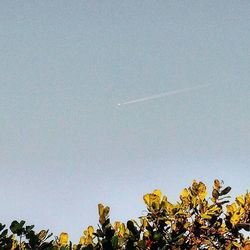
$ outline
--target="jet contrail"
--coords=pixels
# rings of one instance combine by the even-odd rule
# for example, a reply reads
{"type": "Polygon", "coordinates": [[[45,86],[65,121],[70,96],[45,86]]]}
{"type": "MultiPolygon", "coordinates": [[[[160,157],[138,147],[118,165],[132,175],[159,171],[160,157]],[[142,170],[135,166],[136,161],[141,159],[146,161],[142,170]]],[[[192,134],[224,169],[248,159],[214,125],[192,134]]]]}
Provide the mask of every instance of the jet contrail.
{"type": "Polygon", "coordinates": [[[177,94],[194,90],[198,89],[205,88],[211,85],[212,84],[208,84],[204,85],[197,85],[193,87],[186,88],[170,91],[164,92],[159,94],[146,97],[133,100],[124,102],[123,103],[119,103],[117,104],[118,106],[125,105],[133,104],[135,103],[142,102],[146,101],[160,98],[168,96],[176,95],[177,94]]]}

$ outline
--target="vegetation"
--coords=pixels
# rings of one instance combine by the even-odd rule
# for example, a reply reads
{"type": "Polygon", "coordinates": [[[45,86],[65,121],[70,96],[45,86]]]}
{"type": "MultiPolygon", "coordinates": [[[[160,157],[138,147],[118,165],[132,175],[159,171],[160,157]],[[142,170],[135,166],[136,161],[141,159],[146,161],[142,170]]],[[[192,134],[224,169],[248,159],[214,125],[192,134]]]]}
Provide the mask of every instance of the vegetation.
{"type": "Polygon", "coordinates": [[[222,182],[215,180],[210,198],[207,198],[207,187],[201,182],[194,181],[190,187],[184,189],[180,195],[180,200],[175,203],[171,203],[166,196],[163,196],[160,190],[156,190],[151,193],[144,195],[143,199],[147,207],[147,214],[138,218],[138,220],[130,220],[125,224],[121,222],[117,222],[111,223],[109,216],[109,207],[100,204],[98,205],[99,219],[99,224],[97,230],[90,226],[83,233],[78,244],[73,244],[69,241],[67,233],[61,233],[59,237],[52,239],[52,234],[47,230],[43,230],[37,233],[33,230],[35,226],[26,226],[24,221],[19,222],[13,221],[8,230],[4,225],[0,224],[0,250],[9,249],[15,250],[24,249],[59,249],[63,250],[70,249],[78,250],[82,249],[87,250],[113,250],[117,249],[134,250],[162,250],[205,249],[209,250],[218,249],[239,249],[250,250],[250,239],[246,235],[246,231],[250,231],[250,193],[238,196],[231,205],[228,200],[231,187],[222,188],[222,182]]]}

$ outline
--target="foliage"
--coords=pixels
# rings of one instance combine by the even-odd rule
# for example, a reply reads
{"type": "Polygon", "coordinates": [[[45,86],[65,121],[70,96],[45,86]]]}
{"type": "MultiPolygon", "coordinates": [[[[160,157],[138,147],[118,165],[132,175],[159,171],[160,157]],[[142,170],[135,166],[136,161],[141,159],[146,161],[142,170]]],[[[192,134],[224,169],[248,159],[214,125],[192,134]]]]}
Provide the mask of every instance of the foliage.
{"type": "Polygon", "coordinates": [[[222,182],[215,180],[212,191],[211,197],[207,199],[207,187],[201,182],[193,181],[192,185],[181,192],[179,201],[175,203],[171,203],[166,196],[163,196],[160,190],[155,190],[151,193],[145,194],[143,198],[147,208],[147,215],[139,217],[138,221],[130,220],[125,224],[117,221],[112,224],[109,217],[109,207],[101,204],[98,205],[99,219],[98,227],[95,231],[91,225],[86,229],[82,235],[78,244],[73,244],[69,241],[67,233],[61,233],[59,238],[51,239],[52,234],[47,230],[43,230],[37,233],[33,230],[34,226],[26,226],[24,221],[13,221],[9,228],[12,234],[9,234],[9,230],[5,228],[5,225],[0,224],[0,250],[42,249],[57,250],[116,250],[120,249],[131,250],[180,250],[189,249],[193,250],[197,249],[212,250],[216,249],[235,250],[239,249],[250,250],[250,240],[246,235],[245,231],[250,231],[250,193],[238,196],[233,203],[229,204],[228,197],[231,187],[222,188],[222,182]]]}

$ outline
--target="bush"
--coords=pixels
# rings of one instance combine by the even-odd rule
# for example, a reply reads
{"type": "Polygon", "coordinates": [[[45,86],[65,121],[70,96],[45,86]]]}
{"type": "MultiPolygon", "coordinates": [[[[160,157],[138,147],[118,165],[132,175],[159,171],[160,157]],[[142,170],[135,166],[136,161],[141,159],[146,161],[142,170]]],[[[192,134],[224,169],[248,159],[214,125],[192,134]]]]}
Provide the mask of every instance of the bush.
{"type": "Polygon", "coordinates": [[[151,193],[145,194],[143,198],[147,208],[147,214],[138,218],[138,220],[129,220],[126,224],[117,221],[111,224],[109,216],[109,207],[101,204],[98,205],[99,219],[99,224],[96,230],[91,226],[86,229],[82,235],[78,244],[73,244],[69,241],[67,233],[61,233],[59,237],[51,238],[52,234],[47,230],[43,230],[37,233],[33,230],[34,226],[26,226],[24,221],[13,221],[9,228],[12,234],[9,234],[9,230],[5,229],[5,225],[0,224],[0,249],[17,249],[46,249],[50,250],[54,249],[95,250],[113,250],[117,249],[134,250],[164,250],[205,249],[209,250],[218,249],[239,249],[250,250],[250,239],[246,235],[245,231],[250,231],[250,193],[238,196],[233,203],[229,204],[228,197],[231,187],[222,188],[222,182],[215,180],[212,191],[211,197],[207,199],[207,187],[201,182],[194,181],[190,187],[184,189],[180,195],[180,200],[175,203],[171,203],[166,196],[163,196],[160,190],[155,190],[151,193]]]}

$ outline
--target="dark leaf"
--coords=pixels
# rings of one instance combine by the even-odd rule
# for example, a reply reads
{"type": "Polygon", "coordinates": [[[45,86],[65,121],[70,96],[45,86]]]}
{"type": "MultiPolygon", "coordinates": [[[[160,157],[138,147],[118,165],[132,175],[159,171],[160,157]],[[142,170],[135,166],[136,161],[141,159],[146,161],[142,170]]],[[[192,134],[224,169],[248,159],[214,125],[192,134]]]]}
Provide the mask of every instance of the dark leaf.
{"type": "Polygon", "coordinates": [[[244,229],[246,231],[250,231],[250,223],[240,223],[236,226],[240,229],[244,229]]]}
{"type": "Polygon", "coordinates": [[[5,227],[5,225],[0,223],[0,231],[2,231],[5,227]]]}
{"type": "Polygon", "coordinates": [[[218,191],[215,189],[213,189],[212,193],[212,197],[216,199],[218,199],[219,195],[220,195],[218,191]]]}
{"type": "Polygon", "coordinates": [[[231,187],[229,186],[227,187],[221,191],[219,195],[221,196],[224,195],[228,194],[231,190],[231,187]]]}
{"type": "Polygon", "coordinates": [[[19,229],[20,229],[20,226],[18,222],[17,221],[13,221],[10,226],[10,229],[13,234],[16,234],[19,229]]]}

